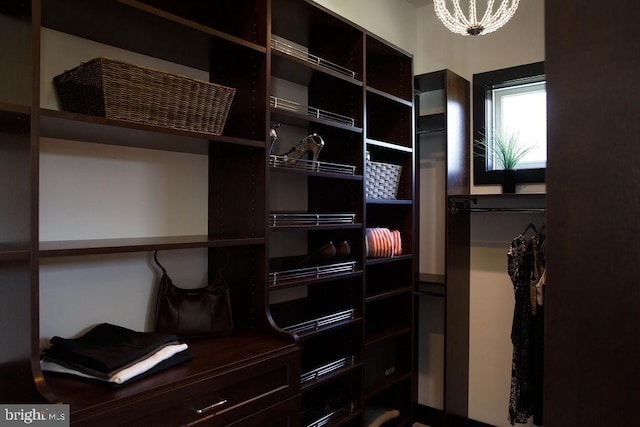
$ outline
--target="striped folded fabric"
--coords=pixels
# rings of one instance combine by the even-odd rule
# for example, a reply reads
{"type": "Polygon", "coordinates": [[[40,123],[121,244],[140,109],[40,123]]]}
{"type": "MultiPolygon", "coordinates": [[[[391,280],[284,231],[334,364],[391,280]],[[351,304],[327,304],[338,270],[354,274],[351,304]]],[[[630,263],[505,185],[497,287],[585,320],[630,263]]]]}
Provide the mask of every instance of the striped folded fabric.
{"type": "Polygon", "coordinates": [[[377,228],[366,228],[366,238],[365,242],[366,246],[366,253],[367,257],[372,257],[376,258],[397,256],[402,254],[402,245],[400,231],[398,230],[391,230],[387,228],[375,227],[377,228]]]}

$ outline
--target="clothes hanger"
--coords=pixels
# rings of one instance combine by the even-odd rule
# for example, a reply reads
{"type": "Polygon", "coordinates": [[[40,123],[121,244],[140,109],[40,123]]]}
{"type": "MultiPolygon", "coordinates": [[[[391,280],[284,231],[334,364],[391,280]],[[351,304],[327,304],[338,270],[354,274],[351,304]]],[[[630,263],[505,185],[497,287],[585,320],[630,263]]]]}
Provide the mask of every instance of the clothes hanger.
{"type": "Polygon", "coordinates": [[[529,230],[533,230],[535,234],[538,234],[538,231],[534,224],[530,222],[526,227],[522,233],[520,233],[524,236],[529,230]]]}

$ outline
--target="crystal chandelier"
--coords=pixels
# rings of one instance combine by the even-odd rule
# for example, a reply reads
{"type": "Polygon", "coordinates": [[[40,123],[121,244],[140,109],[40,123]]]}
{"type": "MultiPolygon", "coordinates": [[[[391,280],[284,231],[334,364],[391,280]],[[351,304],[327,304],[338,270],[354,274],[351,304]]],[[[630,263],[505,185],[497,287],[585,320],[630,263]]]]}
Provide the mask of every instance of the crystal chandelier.
{"type": "Polygon", "coordinates": [[[449,30],[455,33],[465,35],[482,35],[490,33],[498,29],[508,22],[515,13],[520,0],[463,0],[464,3],[468,2],[468,15],[465,15],[460,4],[462,0],[434,0],[435,11],[438,17],[449,30]],[[485,11],[478,11],[476,4],[477,2],[486,3],[485,11]],[[500,2],[500,6],[494,9],[494,4],[500,2]],[[449,9],[448,4],[452,6],[449,9]],[[477,12],[483,12],[481,15],[477,12]]]}

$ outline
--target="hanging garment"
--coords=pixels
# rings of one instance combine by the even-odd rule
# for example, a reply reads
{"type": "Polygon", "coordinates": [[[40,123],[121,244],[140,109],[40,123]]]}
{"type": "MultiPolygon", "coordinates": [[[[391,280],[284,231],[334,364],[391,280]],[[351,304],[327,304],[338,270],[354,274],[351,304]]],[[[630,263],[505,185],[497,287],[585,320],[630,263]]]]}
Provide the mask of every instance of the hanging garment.
{"type": "Polygon", "coordinates": [[[530,286],[533,298],[531,303],[535,310],[532,310],[531,331],[532,375],[532,407],[533,423],[538,426],[543,426],[543,395],[544,359],[544,290],[546,283],[545,255],[542,249],[544,245],[544,236],[541,232],[532,237],[533,257],[533,263],[531,275],[530,286]]]}
{"type": "Polygon", "coordinates": [[[533,416],[534,425],[542,425],[543,338],[544,337],[543,290],[546,279],[546,273],[544,265],[544,254],[541,250],[544,240],[544,234],[536,233],[529,242],[521,233],[511,243],[507,254],[508,262],[508,273],[513,283],[515,300],[511,337],[513,348],[511,386],[509,404],[509,420],[512,425],[516,423],[527,423],[529,418],[533,416]]]}
{"type": "Polygon", "coordinates": [[[509,422],[513,425],[517,423],[527,423],[532,413],[531,398],[530,369],[530,326],[531,322],[530,273],[530,265],[527,261],[527,241],[523,235],[518,235],[511,243],[507,254],[508,264],[508,272],[514,287],[515,303],[511,334],[511,339],[513,346],[511,384],[509,406],[509,422]]]}

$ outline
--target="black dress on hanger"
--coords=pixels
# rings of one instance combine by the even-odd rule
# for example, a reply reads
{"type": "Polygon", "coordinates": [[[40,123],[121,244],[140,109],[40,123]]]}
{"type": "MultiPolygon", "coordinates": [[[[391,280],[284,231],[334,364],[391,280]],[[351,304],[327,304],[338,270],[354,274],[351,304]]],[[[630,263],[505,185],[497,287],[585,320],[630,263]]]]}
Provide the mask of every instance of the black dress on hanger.
{"type": "Polygon", "coordinates": [[[544,235],[538,232],[533,224],[529,224],[523,233],[514,238],[510,245],[507,256],[508,260],[508,272],[514,287],[515,304],[511,335],[513,347],[511,386],[509,404],[509,420],[512,425],[516,423],[526,423],[533,414],[535,425],[542,425],[542,388],[543,320],[542,285],[544,281],[544,255],[540,249],[544,240],[544,235]],[[531,228],[536,234],[529,240],[524,236],[531,228]]]}

